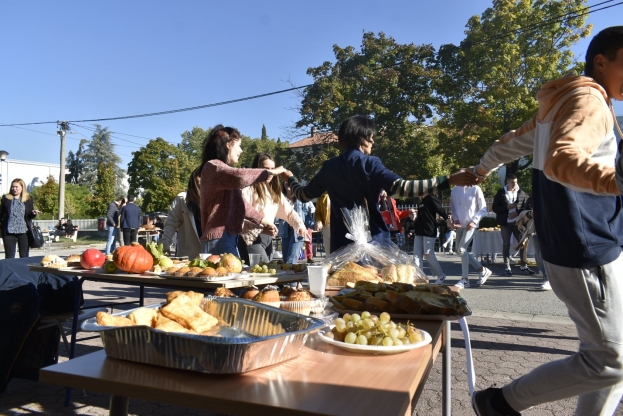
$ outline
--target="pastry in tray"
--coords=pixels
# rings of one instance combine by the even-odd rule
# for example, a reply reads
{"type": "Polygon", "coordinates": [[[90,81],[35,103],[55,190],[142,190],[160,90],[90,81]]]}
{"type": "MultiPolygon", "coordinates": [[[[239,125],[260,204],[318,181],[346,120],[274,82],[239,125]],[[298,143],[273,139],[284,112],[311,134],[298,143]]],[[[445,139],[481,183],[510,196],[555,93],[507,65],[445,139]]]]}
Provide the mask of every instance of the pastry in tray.
{"type": "Polygon", "coordinates": [[[51,254],[46,256],[41,260],[40,264],[45,267],[58,269],[67,267],[67,262],[63,259],[56,255],[51,254]]]}
{"type": "Polygon", "coordinates": [[[81,256],[78,254],[71,254],[66,258],[67,266],[70,267],[81,267],[81,263],[80,262],[81,256]]]}

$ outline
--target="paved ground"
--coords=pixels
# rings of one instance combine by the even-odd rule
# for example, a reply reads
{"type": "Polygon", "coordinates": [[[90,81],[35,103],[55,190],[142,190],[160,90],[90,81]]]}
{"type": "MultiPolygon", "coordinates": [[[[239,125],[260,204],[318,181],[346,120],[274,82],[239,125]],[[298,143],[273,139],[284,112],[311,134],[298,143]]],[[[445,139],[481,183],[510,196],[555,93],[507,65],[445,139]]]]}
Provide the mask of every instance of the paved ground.
{"type": "MultiPolygon", "coordinates": [[[[570,322],[563,304],[551,293],[538,290],[541,278],[528,276],[502,277],[503,267],[499,263],[491,267],[494,274],[484,287],[465,289],[462,294],[474,312],[469,321],[475,365],[477,388],[485,388],[494,384],[503,385],[543,363],[567,357],[577,351],[578,343],[574,326],[570,322]]],[[[74,391],[70,408],[63,407],[64,391],[61,387],[35,382],[15,379],[11,383],[7,391],[0,396],[0,415],[35,414],[58,415],[72,414],[107,415],[108,396],[100,393],[88,391],[85,397],[81,391],[74,391]]],[[[462,334],[457,324],[452,326],[452,402],[453,415],[473,415],[468,394],[464,343],[462,334]]],[[[439,356],[413,415],[420,416],[441,415],[441,360],[439,356]]],[[[130,415],[214,415],[210,413],[187,408],[131,399],[130,404],[130,415]]],[[[85,282],[85,295],[87,300],[104,295],[110,300],[138,295],[138,289],[102,283],[85,282]]],[[[522,413],[529,416],[546,415],[573,415],[576,399],[569,399],[539,406],[522,413]]],[[[450,282],[457,281],[460,275],[460,260],[458,256],[440,255],[440,260],[450,282]]],[[[78,343],[77,355],[83,355],[101,348],[101,341],[97,339],[78,343]]],[[[166,290],[146,289],[147,304],[162,300],[166,290]]],[[[78,247],[73,250],[54,251],[62,255],[81,251],[85,248],[78,247]]],[[[66,360],[67,354],[61,345],[61,361],[66,360]]],[[[623,416],[623,409],[619,409],[617,415],[623,416]]],[[[471,276],[475,280],[476,276],[473,272],[471,276]]]]}

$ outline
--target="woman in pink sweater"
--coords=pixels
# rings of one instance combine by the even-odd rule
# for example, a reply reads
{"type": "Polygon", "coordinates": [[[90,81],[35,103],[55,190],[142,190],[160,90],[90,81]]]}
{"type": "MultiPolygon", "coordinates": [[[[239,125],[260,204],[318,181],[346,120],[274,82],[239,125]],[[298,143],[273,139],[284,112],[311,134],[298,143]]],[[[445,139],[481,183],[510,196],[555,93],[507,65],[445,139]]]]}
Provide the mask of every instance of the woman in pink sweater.
{"type": "Polygon", "coordinates": [[[240,133],[234,128],[217,125],[212,130],[210,134],[205,140],[203,146],[201,181],[201,222],[202,226],[201,245],[201,252],[215,254],[232,253],[238,255],[237,244],[238,235],[242,230],[243,223],[245,219],[267,230],[276,229],[275,225],[255,209],[243,198],[241,189],[256,183],[266,181],[270,175],[279,175],[286,170],[282,167],[271,169],[243,169],[231,167],[237,163],[242,152],[240,133]]]}

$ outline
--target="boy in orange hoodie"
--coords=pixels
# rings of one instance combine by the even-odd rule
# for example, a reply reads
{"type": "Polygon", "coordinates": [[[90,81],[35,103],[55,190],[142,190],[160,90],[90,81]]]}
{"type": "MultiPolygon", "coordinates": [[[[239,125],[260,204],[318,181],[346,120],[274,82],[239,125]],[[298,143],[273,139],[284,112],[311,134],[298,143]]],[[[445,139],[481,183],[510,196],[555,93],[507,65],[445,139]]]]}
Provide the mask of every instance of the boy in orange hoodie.
{"type": "Polygon", "coordinates": [[[623,219],[621,195],[623,188],[623,161],[617,160],[617,145],[614,133],[615,120],[611,100],[623,100],[623,25],[605,29],[593,38],[587,50],[585,76],[568,76],[546,83],[537,95],[540,107],[536,115],[517,130],[505,134],[488,149],[474,169],[476,176],[484,178],[501,165],[533,153],[533,187],[534,219],[546,271],[553,291],[568,307],[570,317],[576,325],[580,342],[579,351],[570,357],[542,365],[500,389],[491,388],[474,393],[472,403],[477,415],[518,415],[520,411],[542,403],[579,396],[575,415],[610,415],[615,412],[623,394],[623,256],[623,219]]]}

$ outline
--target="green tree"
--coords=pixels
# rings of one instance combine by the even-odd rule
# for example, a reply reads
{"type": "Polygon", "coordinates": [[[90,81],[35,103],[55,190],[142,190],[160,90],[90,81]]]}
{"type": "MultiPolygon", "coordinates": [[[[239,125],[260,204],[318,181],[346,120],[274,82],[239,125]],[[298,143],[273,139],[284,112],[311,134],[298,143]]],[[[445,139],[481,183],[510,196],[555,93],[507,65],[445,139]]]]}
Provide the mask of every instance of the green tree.
{"type": "Polygon", "coordinates": [[[186,154],[178,147],[167,142],[161,138],[157,138],[133,153],[133,158],[128,166],[129,184],[129,193],[142,197],[142,203],[141,207],[144,212],[167,211],[171,201],[182,191],[186,188],[191,169],[186,154]]]}
{"type": "Polygon", "coordinates": [[[49,175],[45,184],[35,188],[31,194],[36,208],[43,213],[37,217],[41,219],[55,219],[58,212],[58,201],[59,185],[53,176],[49,175]]]}
{"type": "Polygon", "coordinates": [[[83,170],[79,180],[79,184],[88,186],[94,188],[97,176],[98,166],[102,163],[112,163],[115,177],[115,193],[120,194],[124,194],[123,181],[126,172],[119,166],[121,159],[114,151],[115,146],[111,138],[111,134],[106,127],[96,124],[96,129],[86,147],[86,149],[82,157],[83,161],[83,170]]]}
{"type": "MultiPolygon", "coordinates": [[[[548,0],[495,0],[492,7],[468,20],[465,39],[458,46],[451,44],[440,46],[434,67],[442,73],[434,83],[438,96],[437,110],[440,117],[439,148],[448,160],[455,161],[455,167],[466,166],[476,163],[484,151],[503,134],[518,127],[535,113],[538,106],[535,95],[543,84],[581,66],[575,63],[571,48],[574,43],[590,34],[591,25],[585,25],[586,16],[577,15],[586,10],[583,0],[552,1],[548,0]],[[535,27],[534,22],[544,23],[535,27]]],[[[522,162],[516,161],[508,167],[511,173],[530,165],[530,158],[522,162]]]]}
{"type": "Polygon", "coordinates": [[[97,173],[96,182],[93,188],[93,194],[88,200],[88,204],[89,208],[87,214],[92,218],[98,218],[106,215],[108,206],[115,198],[115,187],[116,183],[115,166],[112,162],[107,163],[101,162],[97,168],[97,173]]]}
{"type": "Polygon", "coordinates": [[[368,32],[364,34],[360,51],[351,46],[344,48],[334,45],[335,63],[325,62],[321,66],[309,68],[306,73],[314,78],[314,83],[303,91],[299,120],[295,124],[296,129],[315,126],[321,131],[337,132],[341,122],[351,116],[358,114],[374,118],[378,130],[372,154],[380,157],[388,168],[405,177],[429,177],[439,172],[431,172],[427,160],[431,153],[430,145],[420,143],[424,138],[421,134],[424,122],[433,116],[433,106],[435,102],[431,85],[432,80],[439,72],[429,64],[434,57],[434,48],[430,45],[400,44],[383,33],[376,34],[368,32]]]}
{"type": "MultiPolygon", "coordinates": [[[[178,146],[179,149],[187,156],[191,171],[198,167],[201,163],[203,147],[203,143],[205,139],[209,134],[211,130],[205,130],[196,126],[190,131],[186,131],[181,134],[182,139],[178,146]]],[[[190,176],[190,170],[187,175],[190,176]]]]}
{"type": "Polygon", "coordinates": [[[82,175],[84,170],[84,159],[85,147],[89,141],[85,139],[82,139],[79,144],[78,150],[75,154],[70,150],[67,157],[66,164],[67,169],[69,172],[66,176],[66,184],[79,184],[82,175]]]}
{"type": "Polygon", "coordinates": [[[87,213],[89,207],[88,202],[92,194],[92,190],[86,187],[70,183],[67,182],[65,192],[65,212],[67,216],[73,219],[92,218],[87,213]]]}
{"type": "Polygon", "coordinates": [[[262,128],[261,139],[263,140],[268,139],[268,137],[265,125],[263,125],[262,128]]]}
{"type": "Polygon", "coordinates": [[[258,153],[268,153],[275,158],[275,162],[277,166],[286,164],[289,158],[288,148],[288,144],[278,141],[273,140],[267,137],[265,138],[253,139],[247,136],[242,135],[241,138],[242,142],[241,145],[243,152],[238,162],[238,166],[243,167],[251,167],[253,160],[258,153]]]}

